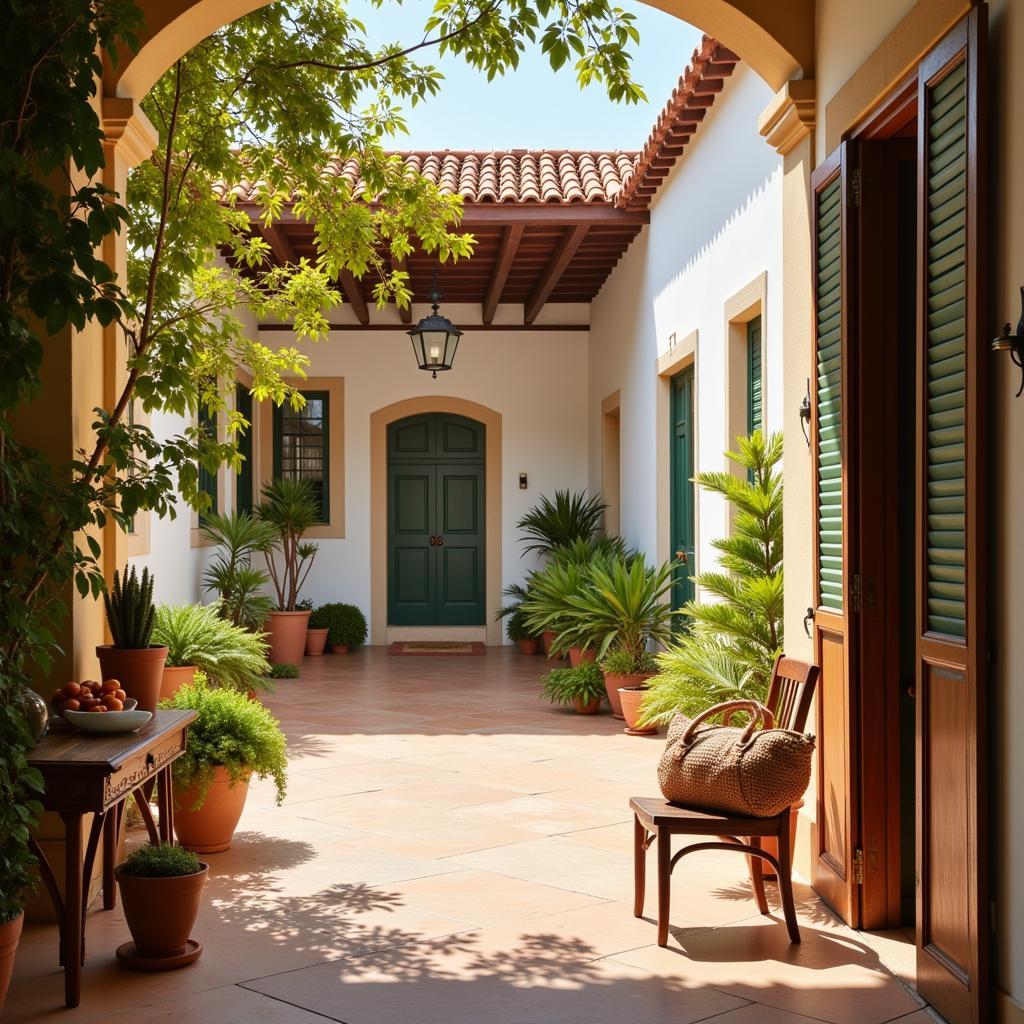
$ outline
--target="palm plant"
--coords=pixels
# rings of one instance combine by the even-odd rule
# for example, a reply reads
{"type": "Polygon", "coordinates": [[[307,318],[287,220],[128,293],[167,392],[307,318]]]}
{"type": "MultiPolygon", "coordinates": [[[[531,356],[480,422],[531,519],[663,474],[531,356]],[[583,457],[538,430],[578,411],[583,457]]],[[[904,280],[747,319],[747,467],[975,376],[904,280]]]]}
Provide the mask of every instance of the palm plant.
{"type": "Polygon", "coordinates": [[[783,483],[777,469],[782,457],[782,434],[763,435],[759,430],[737,440],[737,451],[726,454],[743,472],[709,472],[697,474],[696,481],[705,490],[722,495],[735,509],[733,533],[713,543],[719,554],[719,569],[699,574],[695,580],[703,592],[715,599],[688,603],[681,611],[690,621],[690,627],[658,659],[659,673],[652,681],[643,705],[643,722],[649,724],[668,721],[677,710],[691,715],[723,701],[741,698],[765,699],[774,658],[783,650],[783,582],[782,539],[783,483]]]}
{"type": "Polygon", "coordinates": [[[543,555],[557,548],[570,544],[577,540],[590,540],[598,531],[606,505],[602,503],[599,496],[588,497],[582,492],[556,491],[554,501],[542,496],[538,504],[519,520],[517,526],[524,534],[525,544],[523,554],[533,551],[543,555]]]}
{"type": "Polygon", "coordinates": [[[564,653],[571,645],[562,643],[561,634],[567,624],[571,597],[580,592],[585,585],[587,570],[584,566],[571,560],[556,559],[551,561],[546,567],[531,574],[527,588],[527,596],[520,606],[527,627],[533,635],[539,636],[547,631],[556,634],[552,653],[564,653]]]}
{"type": "Polygon", "coordinates": [[[632,672],[643,671],[649,641],[664,642],[670,638],[673,613],[667,599],[673,583],[675,564],[669,561],[658,567],[649,567],[641,557],[629,561],[619,558],[608,563],[596,562],[588,568],[584,586],[569,596],[558,643],[568,646],[596,645],[599,662],[613,648],[628,657],[632,672]]]}
{"type": "Polygon", "coordinates": [[[220,614],[233,625],[257,628],[264,622],[267,614],[273,608],[273,601],[263,592],[270,578],[265,571],[251,566],[252,554],[266,552],[275,542],[276,532],[272,524],[246,513],[226,515],[209,514],[200,526],[203,536],[218,546],[218,552],[203,574],[203,590],[217,595],[220,614]]]}
{"type": "Polygon", "coordinates": [[[301,589],[312,567],[319,546],[302,540],[304,533],[319,521],[319,504],[309,481],[280,479],[267,484],[263,489],[261,502],[256,511],[257,518],[272,526],[275,536],[273,543],[265,552],[269,574],[277,599],[277,609],[281,611],[295,611],[301,589]]]}
{"type": "Polygon", "coordinates": [[[168,647],[167,665],[194,666],[205,673],[211,684],[247,692],[254,689],[270,689],[267,679],[270,667],[266,657],[267,646],[261,633],[255,633],[232,624],[220,616],[215,606],[193,605],[170,606],[162,605],[157,608],[153,633],[154,641],[168,647]]]}

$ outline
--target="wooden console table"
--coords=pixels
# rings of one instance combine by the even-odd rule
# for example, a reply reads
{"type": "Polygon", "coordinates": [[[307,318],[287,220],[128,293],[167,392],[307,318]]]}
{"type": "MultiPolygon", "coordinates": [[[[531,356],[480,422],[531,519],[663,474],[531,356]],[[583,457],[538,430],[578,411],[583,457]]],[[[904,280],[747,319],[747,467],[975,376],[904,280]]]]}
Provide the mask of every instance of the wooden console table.
{"type": "Polygon", "coordinates": [[[117,905],[113,871],[117,840],[127,798],[133,795],[145,822],[151,843],[173,841],[173,811],[171,764],[185,752],[187,727],[197,716],[195,711],[158,710],[149,724],[135,733],[106,736],[71,731],[50,733],[28,754],[28,761],[44,776],[45,792],[41,800],[44,809],[60,814],[65,826],[65,881],[63,898],[48,860],[33,838],[31,847],[39,862],[40,874],[55,907],[60,934],[60,961],[65,971],[65,1003],[69,1008],[79,1005],[82,967],[85,956],[85,926],[86,896],[101,835],[103,842],[103,906],[107,911],[117,905]],[[154,822],[149,803],[154,787],[158,790],[159,828],[154,822]],[[89,836],[83,850],[82,819],[91,812],[94,816],[89,836]]]}

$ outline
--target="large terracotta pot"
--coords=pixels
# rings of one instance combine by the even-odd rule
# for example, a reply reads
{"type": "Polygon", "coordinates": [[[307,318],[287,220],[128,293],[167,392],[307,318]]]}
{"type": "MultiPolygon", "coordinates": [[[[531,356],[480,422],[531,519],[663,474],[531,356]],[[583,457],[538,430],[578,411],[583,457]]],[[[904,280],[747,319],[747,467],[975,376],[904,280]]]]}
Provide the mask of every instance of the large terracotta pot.
{"type": "Polygon", "coordinates": [[[273,664],[288,664],[299,665],[304,655],[308,622],[311,612],[307,610],[294,612],[282,611],[269,612],[265,626],[269,648],[267,658],[273,664]]]}
{"type": "Polygon", "coordinates": [[[583,664],[594,663],[596,660],[596,652],[589,649],[584,649],[577,647],[569,647],[569,657],[570,665],[573,669],[583,664]]]}
{"type": "Polygon", "coordinates": [[[540,642],[537,637],[519,639],[516,643],[521,654],[526,655],[531,655],[536,656],[539,652],[540,642]]]}
{"type": "Polygon", "coordinates": [[[561,656],[552,653],[552,646],[557,636],[556,632],[549,630],[544,630],[542,636],[544,650],[549,660],[560,659],[561,656]]]}
{"type": "Polygon", "coordinates": [[[230,848],[233,835],[243,811],[249,784],[248,778],[232,786],[225,768],[217,766],[214,779],[209,788],[205,800],[198,809],[193,809],[198,793],[198,786],[175,791],[175,803],[174,826],[179,842],[185,847],[198,853],[212,853],[225,851],[230,848]]]}
{"type": "Polygon", "coordinates": [[[203,863],[199,872],[183,876],[151,878],[122,874],[123,864],[115,867],[115,877],[119,886],[124,914],[135,945],[137,956],[148,959],[161,959],[181,956],[184,952],[199,910],[203,888],[208,876],[208,865],[203,863]]]}
{"type": "Polygon", "coordinates": [[[574,707],[579,714],[590,715],[596,714],[600,711],[601,697],[595,697],[590,700],[585,702],[582,697],[575,697],[573,700],[574,707]]]}
{"type": "Polygon", "coordinates": [[[196,666],[168,666],[164,665],[161,686],[159,695],[161,700],[172,698],[181,687],[193,682],[197,670],[196,666]]]}
{"type": "Polygon", "coordinates": [[[640,686],[654,674],[652,673],[628,674],[620,674],[605,672],[604,675],[606,691],[611,708],[613,716],[620,719],[624,717],[619,693],[619,689],[640,686]]]}
{"type": "Polygon", "coordinates": [[[164,666],[168,650],[166,646],[152,646],[142,649],[122,649],[109,645],[101,645],[96,647],[96,654],[99,660],[103,679],[117,679],[128,697],[136,699],[139,710],[155,711],[161,692],[164,666]]]}
{"type": "Polygon", "coordinates": [[[0,1014],[2,1014],[3,1007],[9,987],[12,975],[16,950],[20,939],[25,914],[21,912],[15,919],[0,924],[0,1014]]]}
{"type": "Polygon", "coordinates": [[[657,726],[641,727],[639,723],[640,717],[640,705],[647,691],[646,686],[628,686],[619,688],[618,693],[623,714],[626,724],[627,731],[634,734],[652,734],[657,732],[657,726]]]}
{"type": "Polygon", "coordinates": [[[305,648],[305,655],[310,656],[319,656],[323,655],[327,640],[329,630],[325,628],[320,629],[308,628],[306,633],[305,648]]]}

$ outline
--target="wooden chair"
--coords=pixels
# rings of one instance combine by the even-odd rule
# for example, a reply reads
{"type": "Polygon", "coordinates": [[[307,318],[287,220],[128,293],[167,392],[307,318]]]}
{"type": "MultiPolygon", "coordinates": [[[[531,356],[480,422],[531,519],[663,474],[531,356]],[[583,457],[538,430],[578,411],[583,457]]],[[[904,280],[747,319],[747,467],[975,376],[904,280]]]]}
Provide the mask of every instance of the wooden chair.
{"type": "MultiPolygon", "coordinates": [[[[749,858],[754,897],[760,913],[767,915],[769,911],[764,889],[763,862],[768,862],[776,870],[787,928],[792,943],[800,942],[792,890],[791,807],[771,818],[754,818],[698,811],[655,798],[633,797],[629,802],[634,814],[635,917],[643,916],[645,893],[646,853],[652,844],[657,843],[658,891],[658,946],[667,946],[669,923],[671,874],[677,862],[688,854],[704,850],[728,850],[743,853],[749,858]],[[696,842],[672,853],[671,842],[674,835],[704,836],[715,837],[715,841],[696,842]],[[762,840],[769,837],[777,840],[778,858],[762,848],[762,840]]],[[[773,713],[777,727],[803,732],[820,671],[817,666],[779,655],[774,664],[766,705],[773,713]]]]}

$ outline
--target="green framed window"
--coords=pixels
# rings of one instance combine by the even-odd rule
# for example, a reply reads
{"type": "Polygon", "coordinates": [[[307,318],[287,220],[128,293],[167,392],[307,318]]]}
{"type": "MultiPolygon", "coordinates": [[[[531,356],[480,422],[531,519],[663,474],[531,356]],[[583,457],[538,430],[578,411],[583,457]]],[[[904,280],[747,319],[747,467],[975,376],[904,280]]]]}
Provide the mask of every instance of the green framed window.
{"type": "Polygon", "coordinates": [[[760,315],[747,322],[747,430],[748,434],[763,427],[762,334],[762,321],[760,315]]]}
{"type": "MultiPolygon", "coordinates": [[[[198,466],[199,490],[210,496],[210,503],[206,511],[199,516],[200,523],[204,522],[208,516],[219,513],[218,500],[217,473],[211,473],[200,462],[198,466]]],[[[204,431],[215,439],[217,435],[218,420],[216,411],[210,412],[205,406],[201,405],[197,416],[198,424],[204,431]]]]}
{"type": "Polygon", "coordinates": [[[289,404],[274,409],[273,431],[274,479],[307,480],[312,487],[320,507],[320,521],[326,524],[330,520],[329,452],[329,392],[320,390],[301,391],[306,403],[301,409],[293,409],[289,404]]]}
{"type": "Polygon", "coordinates": [[[236,474],[235,485],[235,511],[239,514],[253,512],[253,407],[252,396],[248,388],[243,383],[236,383],[235,409],[249,422],[250,426],[238,440],[238,450],[243,459],[242,465],[236,474]]]}

